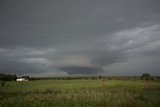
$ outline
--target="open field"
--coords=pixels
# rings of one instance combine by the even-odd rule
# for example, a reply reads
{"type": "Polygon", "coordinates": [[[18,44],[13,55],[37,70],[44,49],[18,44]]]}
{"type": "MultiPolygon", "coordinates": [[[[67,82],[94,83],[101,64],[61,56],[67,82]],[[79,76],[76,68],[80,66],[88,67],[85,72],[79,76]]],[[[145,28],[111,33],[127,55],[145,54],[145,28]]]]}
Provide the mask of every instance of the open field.
{"type": "Polygon", "coordinates": [[[6,82],[4,86],[0,86],[0,106],[3,107],[156,107],[160,106],[160,81],[142,81],[138,80],[134,81],[130,80],[108,80],[104,81],[100,80],[38,80],[34,81],[22,82],[10,81],[6,82]]]}

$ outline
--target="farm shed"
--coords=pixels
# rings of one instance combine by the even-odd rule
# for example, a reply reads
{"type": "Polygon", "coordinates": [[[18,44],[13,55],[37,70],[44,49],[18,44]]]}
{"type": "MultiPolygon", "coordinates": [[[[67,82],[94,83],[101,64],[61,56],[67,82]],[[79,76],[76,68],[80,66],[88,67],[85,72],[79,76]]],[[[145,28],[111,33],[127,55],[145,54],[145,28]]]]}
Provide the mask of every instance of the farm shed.
{"type": "Polygon", "coordinates": [[[24,78],[19,78],[15,81],[28,81],[28,79],[24,78]]]}

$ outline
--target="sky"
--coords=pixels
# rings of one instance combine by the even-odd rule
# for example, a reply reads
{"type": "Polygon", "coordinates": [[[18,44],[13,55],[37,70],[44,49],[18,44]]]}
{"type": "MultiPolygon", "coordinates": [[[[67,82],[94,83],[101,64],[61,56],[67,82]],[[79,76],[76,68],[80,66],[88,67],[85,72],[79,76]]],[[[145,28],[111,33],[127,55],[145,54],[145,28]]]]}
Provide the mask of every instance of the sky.
{"type": "Polygon", "coordinates": [[[141,75],[144,73],[149,73],[152,75],[160,75],[160,0],[0,0],[0,73],[15,73],[19,75],[42,76],[59,76],[82,75],[94,75],[117,76],[134,76],[141,75]]]}

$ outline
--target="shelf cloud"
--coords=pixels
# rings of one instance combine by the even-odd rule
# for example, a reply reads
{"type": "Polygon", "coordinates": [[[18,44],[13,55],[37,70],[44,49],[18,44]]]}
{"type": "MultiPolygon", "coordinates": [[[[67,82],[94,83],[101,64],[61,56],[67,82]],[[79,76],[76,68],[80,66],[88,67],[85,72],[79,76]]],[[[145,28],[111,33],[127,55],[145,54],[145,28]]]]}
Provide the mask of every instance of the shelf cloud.
{"type": "Polygon", "coordinates": [[[1,0],[0,5],[0,73],[14,73],[22,75],[43,76],[47,76],[71,75],[140,75],[147,72],[153,75],[159,75],[160,68],[158,64],[160,60],[160,1],[156,0],[133,0],[135,1],[123,0],[119,1],[115,0],[56,0],[11,0],[1,0]]]}

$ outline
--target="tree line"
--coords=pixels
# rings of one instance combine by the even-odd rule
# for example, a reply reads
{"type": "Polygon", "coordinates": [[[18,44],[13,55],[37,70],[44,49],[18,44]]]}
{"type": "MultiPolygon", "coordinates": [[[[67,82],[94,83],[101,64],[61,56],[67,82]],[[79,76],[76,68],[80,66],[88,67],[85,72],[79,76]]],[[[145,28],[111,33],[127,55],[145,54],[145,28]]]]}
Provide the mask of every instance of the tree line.
{"type": "Polygon", "coordinates": [[[5,81],[15,81],[17,79],[17,75],[15,74],[1,74],[0,72],[0,80],[5,81]]]}
{"type": "MultiPolygon", "coordinates": [[[[103,80],[160,80],[160,76],[152,76],[149,74],[145,73],[143,74],[141,75],[143,76],[104,76],[100,75],[96,76],[75,76],[59,77],[36,77],[22,76],[22,78],[25,78],[29,80],[75,80],[79,79],[88,80],[98,80],[96,79],[103,80]]],[[[14,81],[18,78],[16,74],[1,74],[0,72],[0,80],[3,81],[14,81]]]]}

